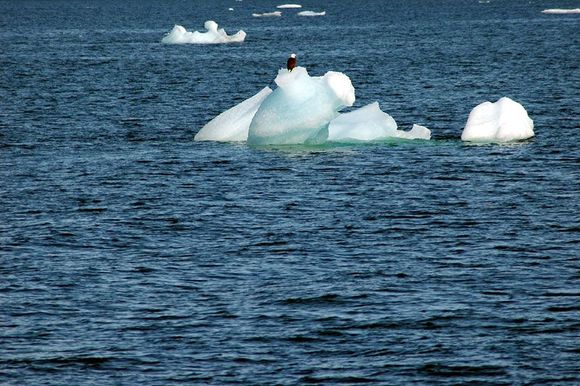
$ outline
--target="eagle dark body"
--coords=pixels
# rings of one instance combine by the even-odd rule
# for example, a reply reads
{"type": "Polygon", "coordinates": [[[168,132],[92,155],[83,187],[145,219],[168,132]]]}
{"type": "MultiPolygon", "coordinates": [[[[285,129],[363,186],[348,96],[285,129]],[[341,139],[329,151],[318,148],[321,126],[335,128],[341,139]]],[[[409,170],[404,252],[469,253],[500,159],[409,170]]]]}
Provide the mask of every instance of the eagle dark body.
{"type": "Polygon", "coordinates": [[[296,57],[292,57],[292,56],[288,58],[287,63],[287,67],[288,71],[291,71],[296,67],[297,61],[296,57]]]}

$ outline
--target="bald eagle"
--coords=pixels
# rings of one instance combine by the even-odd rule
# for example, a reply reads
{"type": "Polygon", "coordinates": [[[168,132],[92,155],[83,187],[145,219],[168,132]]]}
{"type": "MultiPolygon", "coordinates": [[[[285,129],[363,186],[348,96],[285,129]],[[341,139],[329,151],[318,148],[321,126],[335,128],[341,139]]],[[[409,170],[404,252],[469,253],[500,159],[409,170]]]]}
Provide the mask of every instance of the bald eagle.
{"type": "Polygon", "coordinates": [[[287,70],[291,72],[295,67],[297,63],[296,54],[292,53],[288,59],[287,62],[287,70]]]}

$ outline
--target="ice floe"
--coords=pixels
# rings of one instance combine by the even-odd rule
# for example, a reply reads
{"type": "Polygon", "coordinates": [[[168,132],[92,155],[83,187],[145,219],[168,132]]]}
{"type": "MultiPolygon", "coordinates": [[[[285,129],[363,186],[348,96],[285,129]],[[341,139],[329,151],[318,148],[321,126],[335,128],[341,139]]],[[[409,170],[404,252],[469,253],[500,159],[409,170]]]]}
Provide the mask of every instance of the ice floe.
{"type": "Polygon", "coordinates": [[[255,17],[280,17],[282,14],[282,12],[278,11],[273,11],[275,12],[257,13],[253,13],[252,16],[255,17]]]}
{"type": "Polygon", "coordinates": [[[268,86],[261,90],[261,91],[237,105],[222,113],[209,122],[195,135],[194,140],[199,141],[220,141],[225,142],[246,141],[248,136],[248,129],[253,118],[260,105],[263,101],[272,91],[268,86]]]}
{"type": "Polygon", "coordinates": [[[338,115],[338,111],[347,106],[352,106],[355,100],[355,91],[349,78],[343,73],[330,71],[320,77],[311,77],[303,67],[297,67],[291,72],[281,68],[275,81],[278,86],[262,103],[251,122],[248,135],[248,143],[254,145],[272,145],[313,143],[320,143],[325,142],[328,136],[328,123],[338,115]]]}
{"type": "Polygon", "coordinates": [[[309,11],[302,11],[297,13],[298,16],[312,17],[317,16],[324,16],[326,15],[326,11],[319,12],[309,11]]]}
{"type": "Polygon", "coordinates": [[[302,5],[298,4],[284,4],[276,6],[278,7],[276,8],[280,9],[293,9],[302,8],[302,5]]]}
{"type": "Polygon", "coordinates": [[[197,31],[191,32],[187,31],[182,25],[175,25],[173,29],[161,40],[162,43],[167,44],[215,44],[241,42],[245,41],[246,34],[242,29],[233,35],[228,35],[223,28],[218,29],[218,24],[214,21],[209,20],[204,23],[204,26],[207,30],[207,32],[201,32],[197,31]]]}
{"type": "Polygon", "coordinates": [[[542,11],[542,13],[547,14],[580,14],[580,8],[575,8],[577,9],[546,9],[542,11]]]}
{"type": "Polygon", "coordinates": [[[341,114],[330,122],[328,129],[328,141],[338,142],[377,141],[385,140],[393,138],[404,139],[420,139],[429,140],[431,136],[430,130],[422,126],[416,125],[409,131],[397,130],[397,124],[391,116],[380,109],[378,102],[374,102],[363,107],[348,113],[341,114]]]}
{"type": "Polygon", "coordinates": [[[522,105],[504,96],[495,103],[485,102],[475,107],[470,113],[461,137],[462,141],[487,142],[506,142],[526,139],[534,136],[534,126],[525,109],[522,105]]]}

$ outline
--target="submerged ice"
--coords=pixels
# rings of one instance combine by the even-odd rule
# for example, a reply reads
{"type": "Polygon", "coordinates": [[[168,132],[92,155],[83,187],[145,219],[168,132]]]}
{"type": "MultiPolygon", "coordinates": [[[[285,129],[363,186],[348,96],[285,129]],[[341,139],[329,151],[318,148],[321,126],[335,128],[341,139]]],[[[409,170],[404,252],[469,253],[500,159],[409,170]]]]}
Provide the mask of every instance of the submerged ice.
{"type": "Polygon", "coordinates": [[[355,91],[349,78],[343,73],[329,71],[322,77],[311,77],[303,67],[297,67],[291,72],[281,68],[275,81],[278,86],[262,103],[258,109],[250,125],[248,136],[248,143],[255,145],[319,143],[326,141],[328,134],[328,123],[338,115],[338,111],[347,106],[352,106],[355,100],[355,91]]]}
{"type": "Polygon", "coordinates": [[[365,141],[379,141],[392,138],[407,139],[422,139],[429,140],[431,136],[430,130],[422,126],[414,125],[411,131],[403,131],[397,129],[397,124],[391,116],[380,109],[378,102],[375,102],[351,112],[343,114],[332,120],[328,128],[328,140],[336,142],[365,141]]]}
{"type": "Polygon", "coordinates": [[[253,13],[252,16],[255,17],[279,17],[283,14],[279,11],[275,11],[273,12],[257,13],[253,13]]]}
{"type": "Polygon", "coordinates": [[[475,107],[470,113],[461,137],[462,141],[489,142],[506,142],[526,139],[534,136],[533,123],[523,106],[507,97],[503,97],[494,103],[489,102],[485,102],[475,107]]]}
{"type": "Polygon", "coordinates": [[[207,32],[201,32],[197,31],[191,32],[187,31],[183,26],[177,25],[160,41],[165,44],[218,44],[238,42],[244,42],[246,34],[242,29],[233,35],[228,35],[223,28],[218,29],[218,24],[214,21],[209,20],[204,23],[204,26],[207,30],[207,32]]]}

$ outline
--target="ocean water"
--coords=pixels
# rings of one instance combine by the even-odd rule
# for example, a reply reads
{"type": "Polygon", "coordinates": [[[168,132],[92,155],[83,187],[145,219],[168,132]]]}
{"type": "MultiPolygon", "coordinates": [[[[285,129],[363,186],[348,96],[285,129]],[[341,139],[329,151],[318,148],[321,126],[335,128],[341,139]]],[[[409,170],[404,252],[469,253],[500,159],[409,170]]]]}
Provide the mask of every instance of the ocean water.
{"type": "Polygon", "coordinates": [[[300,18],[290,9],[280,18],[253,18],[250,13],[274,11],[277,2],[261,0],[227,1],[0,0],[0,383],[4,385],[344,384],[423,385],[579,385],[580,277],[580,182],[579,111],[580,15],[544,15],[545,8],[577,8],[576,1],[457,0],[329,1],[303,0],[304,10],[327,11],[324,17],[300,18]],[[360,145],[256,148],[243,144],[195,142],[192,137],[211,118],[270,84],[291,51],[313,76],[332,70],[347,73],[357,92],[356,108],[376,100],[404,129],[416,122],[432,129],[433,140],[360,145]],[[486,100],[495,101],[504,95],[522,103],[535,123],[536,138],[508,145],[468,145],[459,140],[470,109],[486,100]],[[249,34],[243,44],[206,46],[159,44],[175,23],[196,31],[212,18],[232,34],[241,28],[249,34]]]}

